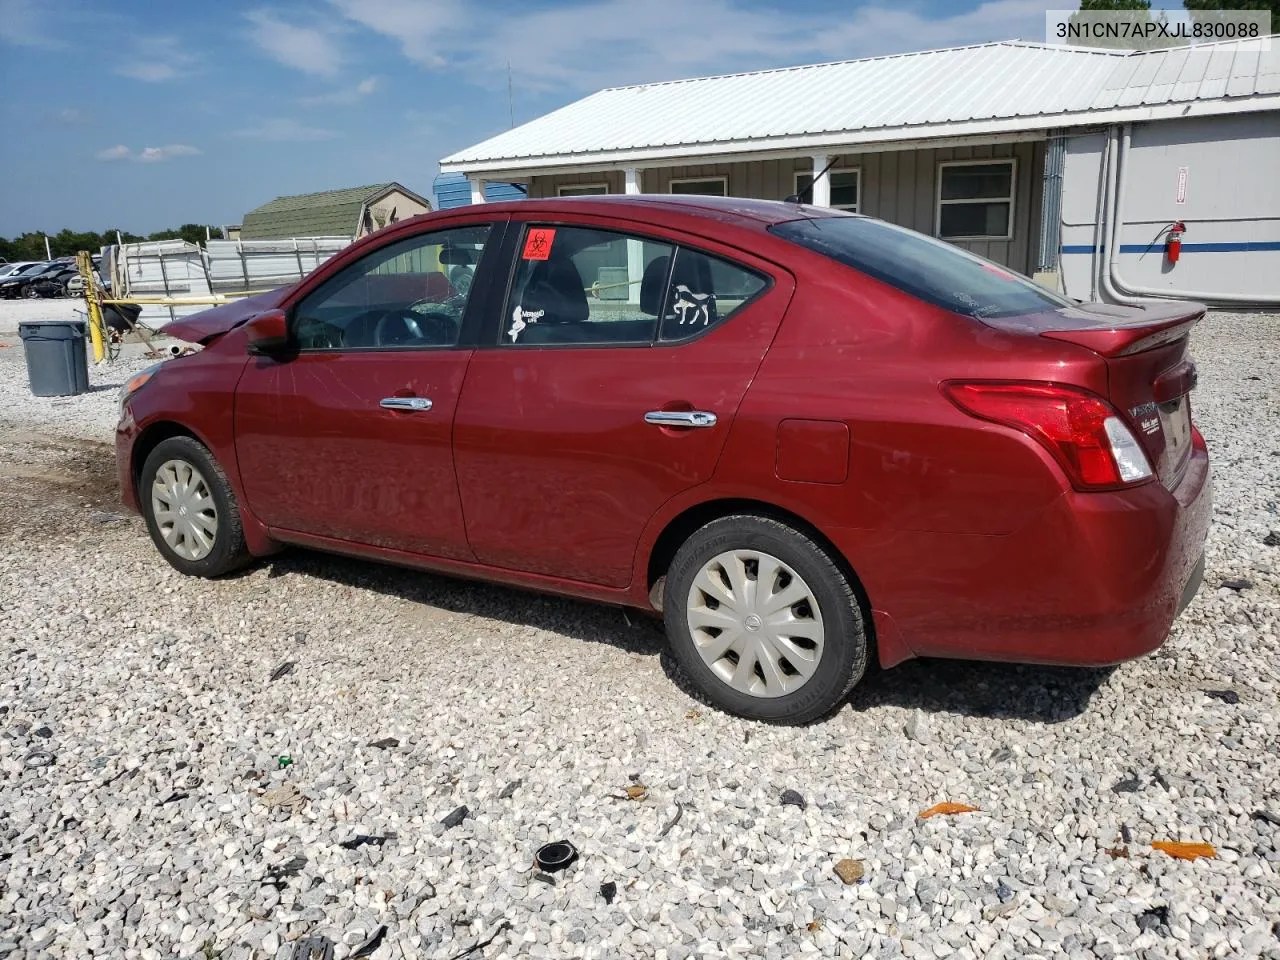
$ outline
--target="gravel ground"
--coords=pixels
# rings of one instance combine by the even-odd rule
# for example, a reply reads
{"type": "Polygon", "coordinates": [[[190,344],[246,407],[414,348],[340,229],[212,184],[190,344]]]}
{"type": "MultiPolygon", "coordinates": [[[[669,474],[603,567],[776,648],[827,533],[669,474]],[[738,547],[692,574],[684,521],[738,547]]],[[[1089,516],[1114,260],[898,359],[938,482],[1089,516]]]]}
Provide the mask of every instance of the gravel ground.
{"type": "Polygon", "coordinates": [[[1216,314],[1195,335],[1201,378],[1194,409],[1216,459],[1216,521],[1209,543],[1207,584],[1159,653],[1111,671],[1072,671],[949,662],[915,662],[869,678],[834,718],[802,729],[775,729],[708,711],[680,685],[655,628],[608,609],[292,550],[220,583],[183,579],[158,557],[139,520],[116,512],[110,434],[124,363],[94,374],[95,393],[71,400],[30,399],[15,336],[0,339],[0,663],[0,957],[291,957],[298,938],[324,936],[336,942],[335,956],[403,957],[746,957],[1280,957],[1280,549],[1262,542],[1280,523],[1280,316],[1216,314]],[[542,878],[530,867],[538,845],[568,838],[581,853],[569,870],[542,878]],[[1181,861],[1151,847],[1159,840],[1210,842],[1217,858],[1181,861]],[[832,870],[840,859],[860,860],[862,880],[846,886],[832,870]],[[977,812],[918,818],[940,800],[970,804],[977,812]],[[1240,591],[1217,586],[1235,577],[1251,581],[1240,591]]]}

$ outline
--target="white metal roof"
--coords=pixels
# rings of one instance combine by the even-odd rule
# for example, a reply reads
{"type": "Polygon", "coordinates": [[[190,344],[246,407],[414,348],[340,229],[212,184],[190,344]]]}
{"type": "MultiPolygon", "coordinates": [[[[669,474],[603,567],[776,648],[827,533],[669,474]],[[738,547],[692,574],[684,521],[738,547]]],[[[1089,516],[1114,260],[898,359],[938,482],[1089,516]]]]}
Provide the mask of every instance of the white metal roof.
{"type": "Polygon", "coordinates": [[[1002,42],[866,59],[606,89],[441,160],[443,171],[484,172],[730,154],[1019,131],[1082,123],[1117,122],[1183,115],[1189,103],[1197,114],[1280,108],[1280,41],[1265,50],[1255,40],[1151,51],[1117,51],[1016,42],[1002,42]]]}

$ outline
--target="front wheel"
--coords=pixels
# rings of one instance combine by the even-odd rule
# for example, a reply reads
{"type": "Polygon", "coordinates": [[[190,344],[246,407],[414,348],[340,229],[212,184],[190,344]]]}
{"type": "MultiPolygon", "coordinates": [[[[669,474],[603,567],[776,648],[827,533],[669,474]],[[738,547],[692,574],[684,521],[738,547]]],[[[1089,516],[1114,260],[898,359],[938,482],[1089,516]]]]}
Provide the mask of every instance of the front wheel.
{"type": "Polygon", "coordinates": [[[738,515],[717,519],[698,530],[680,547],[667,574],[664,617],[669,640],[680,666],[712,703],[731,713],[758,720],[798,725],[818,718],[837,707],[866,671],[868,651],[863,617],[849,580],[825,549],[807,535],[782,522],[764,516],[738,515]]]}
{"type": "Polygon", "coordinates": [[[170,564],[184,574],[212,578],[228,573],[248,563],[251,558],[246,545],[235,495],[225,474],[208,449],[193,438],[178,435],[160,442],[147,458],[141,473],[138,492],[148,529],[155,545],[170,564]]]}

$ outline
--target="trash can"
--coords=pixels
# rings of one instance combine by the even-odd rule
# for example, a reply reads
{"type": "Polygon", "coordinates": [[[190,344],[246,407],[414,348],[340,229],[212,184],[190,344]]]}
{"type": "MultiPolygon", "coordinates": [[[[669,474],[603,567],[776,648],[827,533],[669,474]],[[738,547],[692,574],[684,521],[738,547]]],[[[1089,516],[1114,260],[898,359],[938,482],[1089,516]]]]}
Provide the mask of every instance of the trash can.
{"type": "Polygon", "coordinates": [[[65,396],[85,393],[89,390],[88,368],[86,348],[86,323],[82,321],[59,321],[46,320],[19,323],[19,335],[23,342],[30,389],[35,396],[65,396]]]}

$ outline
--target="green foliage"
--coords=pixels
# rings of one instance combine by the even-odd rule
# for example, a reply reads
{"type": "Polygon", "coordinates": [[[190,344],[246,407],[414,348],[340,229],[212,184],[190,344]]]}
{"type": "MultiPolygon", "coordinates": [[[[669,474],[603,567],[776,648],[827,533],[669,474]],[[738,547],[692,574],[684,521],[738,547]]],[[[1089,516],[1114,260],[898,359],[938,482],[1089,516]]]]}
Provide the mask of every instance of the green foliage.
{"type": "MultiPolygon", "coordinates": [[[[155,232],[145,237],[137,234],[109,228],[101,232],[78,232],[65,228],[54,234],[48,234],[49,249],[53,257],[72,256],[84,249],[96,254],[104,245],[117,243],[117,231],[123,242],[128,243],[150,240],[181,239],[193,243],[203,243],[206,238],[206,226],[199,224],[183,224],[180,228],[155,232]]],[[[42,261],[46,259],[45,232],[27,232],[11,239],[0,237],[0,256],[9,261],[42,261]]],[[[221,239],[221,228],[209,226],[209,235],[221,239]]]]}
{"type": "Polygon", "coordinates": [[[1271,15],[1270,33],[1280,32],[1280,0],[1183,0],[1183,6],[1196,20],[1211,19],[1213,12],[1224,10],[1250,10],[1269,11],[1271,15]]]}

